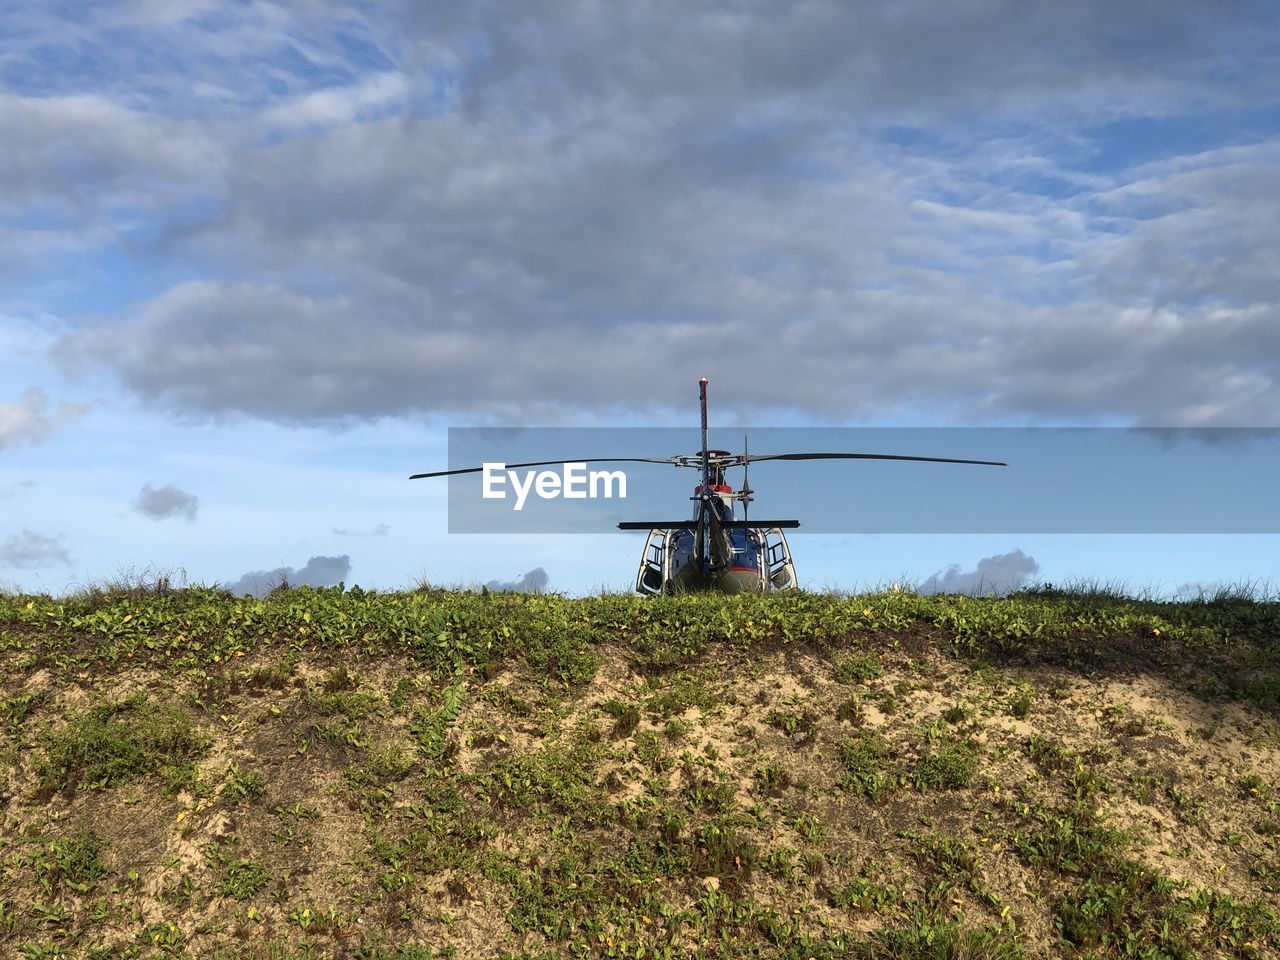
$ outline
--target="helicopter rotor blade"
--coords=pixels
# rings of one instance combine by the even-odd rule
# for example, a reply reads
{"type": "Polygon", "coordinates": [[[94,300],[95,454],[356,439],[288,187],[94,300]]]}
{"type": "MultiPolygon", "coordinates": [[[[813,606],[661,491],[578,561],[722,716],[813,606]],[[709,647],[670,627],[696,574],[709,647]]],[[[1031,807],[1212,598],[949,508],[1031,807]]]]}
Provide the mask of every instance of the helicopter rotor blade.
{"type": "MultiPolygon", "coordinates": [[[[571,458],[556,460],[508,464],[503,465],[506,469],[567,464],[572,463],[612,463],[633,462],[671,464],[680,465],[679,458],[637,458],[610,457],[606,458],[571,458]]],[[[478,473],[484,470],[484,466],[423,473],[411,475],[408,479],[417,479],[478,473]]]]}
{"type": "MultiPolygon", "coordinates": [[[[716,462],[726,467],[741,465],[745,468],[749,462],[778,460],[797,461],[835,459],[908,461],[1007,466],[1005,462],[995,461],[883,454],[841,453],[800,453],[765,455],[749,455],[746,451],[744,442],[744,454],[740,456],[715,457],[716,462]]],[[[703,461],[701,457],[674,456],[663,458],[635,458],[617,457],[595,458],[571,458],[510,464],[503,464],[506,469],[559,465],[571,463],[651,463],[690,467],[701,466],[712,458],[703,461]]],[[[419,479],[479,473],[485,469],[481,466],[468,468],[414,474],[408,479],[419,479]]],[[[746,478],[744,471],[744,487],[746,478]]]]}
{"type": "Polygon", "coordinates": [[[791,461],[804,461],[834,459],[906,461],[1003,466],[1009,466],[1006,462],[997,461],[889,454],[843,453],[790,453],[786,454],[744,456],[744,462],[770,461],[774,460],[791,461]]]}

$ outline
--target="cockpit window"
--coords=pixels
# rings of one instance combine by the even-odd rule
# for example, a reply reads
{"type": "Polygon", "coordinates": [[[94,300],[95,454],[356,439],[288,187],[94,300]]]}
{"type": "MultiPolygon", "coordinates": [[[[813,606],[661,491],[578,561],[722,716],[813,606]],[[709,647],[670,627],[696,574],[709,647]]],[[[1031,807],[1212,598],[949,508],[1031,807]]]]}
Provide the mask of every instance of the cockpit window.
{"type": "Polygon", "coordinates": [[[759,534],[755,530],[743,529],[735,529],[727,531],[731,550],[731,566],[739,568],[759,569],[760,552],[761,547],[759,534]]]}

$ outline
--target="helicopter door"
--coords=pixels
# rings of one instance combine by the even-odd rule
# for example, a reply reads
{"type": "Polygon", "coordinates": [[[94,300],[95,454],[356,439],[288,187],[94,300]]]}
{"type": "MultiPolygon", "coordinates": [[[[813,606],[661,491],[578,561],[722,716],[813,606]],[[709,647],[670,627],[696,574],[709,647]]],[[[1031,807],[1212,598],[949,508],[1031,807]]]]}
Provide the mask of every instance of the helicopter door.
{"type": "Polygon", "coordinates": [[[794,589],[797,585],[796,575],[788,543],[785,536],[780,528],[770,528],[764,532],[765,546],[764,555],[767,567],[767,590],[781,590],[794,589]]]}
{"type": "Polygon", "coordinates": [[[648,535],[636,579],[636,592],[645,595],[654,595],[662,592],[664,584],[664,564],[668,531],[664,529],[652,529],[648,535]]]}

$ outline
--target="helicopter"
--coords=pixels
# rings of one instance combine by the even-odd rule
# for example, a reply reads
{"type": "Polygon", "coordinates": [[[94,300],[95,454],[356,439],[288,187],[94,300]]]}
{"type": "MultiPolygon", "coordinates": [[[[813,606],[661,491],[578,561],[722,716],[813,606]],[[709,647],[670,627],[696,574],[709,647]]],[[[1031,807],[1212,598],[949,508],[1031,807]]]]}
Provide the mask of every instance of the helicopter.
{"type": "MultiPolygon", "coordinates": [[[[707,377],[698,380],[701,420],[701,445],[698,454],[664,457],[615,457],[570,459],[507,464],[508,468],[626,462],[667,464],[700,470],[700,481],[690,499],[696,504],[689,520],[625,521],[617,525],[622,531],[646,531],[647,535],[635,581],[635,592],[644,595],[716,592],[731,594],[776,592],[798,587],[792,554],[784,531],[800,527],[799,520],[749,520],[748,513],[755,492],[749,485],[749,463],[764,461],[879,460],[1005,466],[1006,462],[890,454],[846,453],[816,453],[750,454],[745,436],[741,455],[708,447],[707,377]],[[743,470],[742,484],[736,492],[726,480],[726,471],[740,466],[743,470]],[[736,516],[735,503],[742,504],[742,518],[736,516]]],[[[482,473],[484,466],[414,474],[409,480],[482,473]]]]}

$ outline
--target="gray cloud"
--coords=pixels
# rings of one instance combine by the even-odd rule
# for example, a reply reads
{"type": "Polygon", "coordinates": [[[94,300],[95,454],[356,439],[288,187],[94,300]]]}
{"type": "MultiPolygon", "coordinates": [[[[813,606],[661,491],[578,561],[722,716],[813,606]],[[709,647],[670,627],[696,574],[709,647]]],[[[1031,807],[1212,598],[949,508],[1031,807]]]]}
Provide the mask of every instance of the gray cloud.
{"type": "Polygon", "coordinates": [[[905,294],[850,294],[842,298],[849,319],[808,320],[783,327],[746,304],[738,321],[715,314],[738,333],[706,354],[708,329],[696,323],[656,323],[590,331],[531,327],[498,333],[483,323],[468,331],[367,327],[357,330],[348,323],[351,301],[321,301],[275,289],[197,285],[154,303],[142,325],[100,328],[65,343],[63,351],[95,365],[113,363],[134,392],[177,413],[216,416],[237,413],[294,423],[338,422],[432,410],[477,412],[514,419],[556,419],[567,410],[631,407],[642,397],[645,410],[671,410],[699,375],[711,375],[716,404],[748,410],[797,410],[828,417],[907,415],[917,409],[949,409],[960,421],[1030,415],[1095,419],[1126,415],[1145,423],[1254,424],[1280,422],[1280,353],[1261,349],[1280,327],[1280,313],[1271,308],[1138,311],[1097,304],[1032,307],[985,297],[967,303],[963,284],[942,282],[933,306],[905,294]],[[767,394],[754,389],[736,373],[767,358],[774,378],[767,394]],[[229,318],[270,318],[270,328],[233,343],[229,318]],[[519,357],[519,364],[493,364],[493,356],[519,357]],[[910,339],[888,334],[910,329],[910,339]]]}
{"type": "Polygon", "coordinates": [[[9,92],[0,93],[0,129],[23,130],[25,135],[11,139],[0,164],[5,186],[0,203],[11,210],[21,210],[21,204],[57,196],[69,200],[76,190],[77,216],[109,217],[109,208],[125,203],[156,203],[163,198],[174,198],[199,178],[213,182],[221,151],[210,132],[196,123],[157,117],[96,92],[83,91],[64,96],[26,96],[9,92]],[[92,141],[83,134],[93,130],[92,141]]]}
{"type": "Polygon", "coordinates": [[[135,511],[156,520],[178,517],[194,522],[199,506],[199,498],[170,483],[156,488],[146,482],[131,505],[135,511]]]}
{"type": "Polygon", "coordinates": [[[537,567],[527,572],[519,578],[509,581],[492,580],[486,583],[485,587],[492,592],[545,593],[550,577],[543,568],[537,567]]]}
{"type": "Polygon", "coordinates": [[[273,570],[253,571],[245,574],[226,588],[236,595],[248,594],[261,597],[283,583],[293,586],[307,585],[316,587],[333,586],[345,580],[351,569],[350,557],[346,555],[336,556],[312,556],[302,568],[280,567],[273,570]]]}
{"type": "Polygon", "coordinates": [[[33,489],[37,486],[37,482],[33,479],[28,478],[23,480],[7,484],[0,486],[0,497],[13,497],[25,491],[33,489]]]}
{"type": "MultiPolygon", "coordinates": [[[[1276,222],[1280,209],[1275,143],[1228,132],[1171,143],[1149,163],[1119,165],[1105,155],[1147,141],[1125,124],[1225,116],[1270,103],[1278,70],[1265,39],[1278,20],[1275,6],[1241,1],[1227,15],[1186,0],[1041,5],[985,0],[950,5],[811,2],[789,9],[752,1],[689,10],[673,5],[390,5],[336,20],[326,5],[225,18],[164,16],[139,6],[66,34],[102,68],[91,97],[69,76],[12,97],[0,110],[0,133],[21,146],[0,167],[12,209],[65,208],[90,246],[118,235],[118,210],[143,208],[161,227],[134,255],[198,264],[198,277],[64,338],[56,353],[71,369],[112,371],[136,396],[183,417],[243,415],[303,425],[452,411],[517,421],[628,407],[667,408],[705,371],[723,404],[837,418],[931,414],[959,420],[1049,417],[1176,424],[1280,422],[1276,222]],[[180,50],[185,73],[148,63],[145,95],[121,29],[180,50]],[[43,161],[71,138],[85,179],[43,161]],[[736,374],[768,364],[768,393],[736,374]],[[286,45],[302,67],[275,56],[286,45]],[[200,209],[174,213],[194,195],[200,209]]],[[[1,51],[19,66],[67,27],[27,12],[1,51]]]]}
{"type": "Polygon", "coordinates": [[[1146,428],[1134,428],[1133,433],[1149,437],[1164,450],[1171,450],[1185,443],[1196,443],[1214,447],[1227,447],[1240,448],[1276,442],[1280,437],[1280,431],[1273,427],[1263,428],[1203,428],[1181,427],[1150,427],[1146,428]]]}
{"type": "Polygon", "coordinates": [[[973,570],[963,570],[959,564],[953,564],[933,575],[917,588],[921,594],[955,593],[977,595],[1008,593],[1026,584],[1040,569],[1037,561],[1018,548],[1010,552],[982,558],[973,570]]]}
{"type": "Polygon", "coordinates": [[[335,527],[332,532],[336,535],[346,537],[384,537],[388,535],[390,531],[390,526],[386,523],[380,523],[367,530],[359,530],[335,527]]]}
{"type": "Polygon", "coordinates": [[[55,537],[37,533],[25,528],[20,533],[12,535],[0,543],[0,566],[21,569],[36,569],[59,565],[70,566],[73,561],[62,540],[61,535],[55,537]]]}
{"type": "Polygon", "coordinates": [[[1216,600],[1233,600],[1274,601],[1279,595],[1276,583],[1266,579],[1246,579],[1235,581],[1191,581],[1178,584],[1171,593],[1173,598],[1184,600],[1200,600],[1208,602],[1216,600]]]}
{"type": "Polygon", "coordinates": [[[85,407],[79,405],[63,403],[51,411],[49,397],[40,388],[30,388],[22,394],[21,398],[15,403],[0,402],[0,450],[14,446],[39,443],[48,439],[54,431],[82,415],[85,407]]]}

